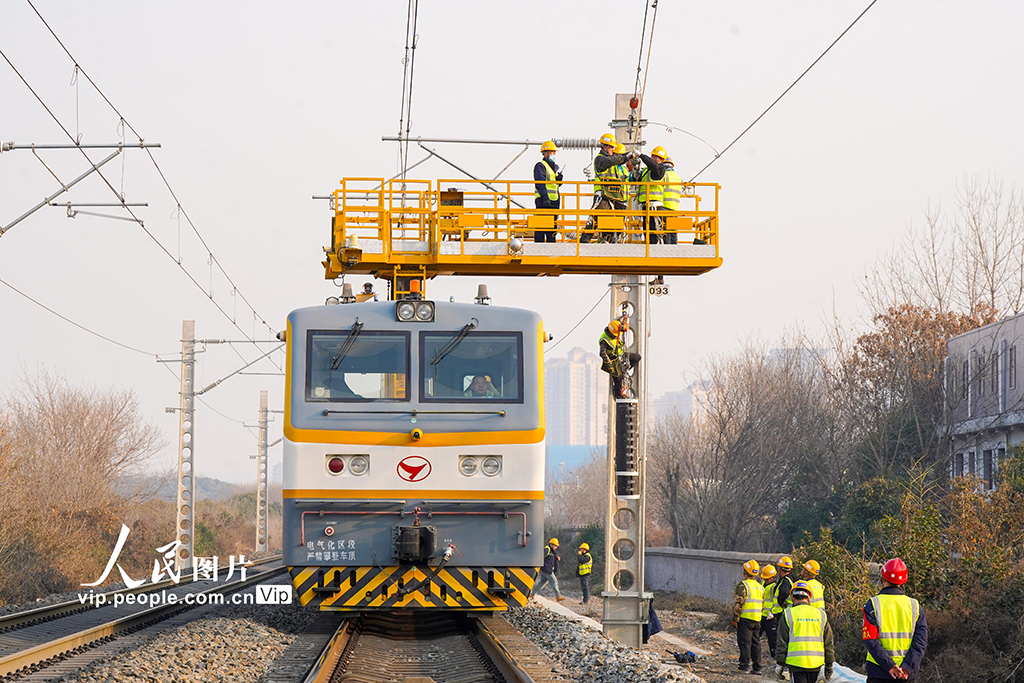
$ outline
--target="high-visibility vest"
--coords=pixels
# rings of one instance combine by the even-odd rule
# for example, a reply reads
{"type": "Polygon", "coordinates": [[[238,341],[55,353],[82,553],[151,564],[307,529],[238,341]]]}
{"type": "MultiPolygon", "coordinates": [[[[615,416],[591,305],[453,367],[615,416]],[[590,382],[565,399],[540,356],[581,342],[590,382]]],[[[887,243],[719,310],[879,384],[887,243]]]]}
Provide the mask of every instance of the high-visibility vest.
{"type": "MultiPolygon", "coordinates": [[[[625,196],[624,188],[621,183],[626,177],[620,165],[614,165],[602,172],[597,172],[596,157],[595,158],[594,167],[596,178],[601,183],[597,186],[600,194],[613,200],[618,201],[625,201],[625,196]]],[[[601,152],[598,156],[608,156],[601,152]]]]}
{"type": "Polygon", "coordinates": [[[662,201],[663,189],[662,185],[653,183],[651,178],[650,169],[645,167],[641,173],[639,180],[642,183],[651,182],[648,193],[648,186],[644,185],[637,186],[637,200],[640,202],[647,202],[662,201]]]}
{"type": "Polygon", "coordinates": [[[610,346],[613,358],[608,361],[602,358],[602,370],[616,376],[620,373],[619,365],[613,361],[620,356],[623,349],[624,343],[619,337],[611,335],[605,330],[599,339],[599,346],[603,341],[610,346]]]}
{"type": "Polygon", "coordinates": [[[679,198],[681,194],[683,181],[676,171],[671,167],[667,167],[665,173],[661,187],[663,199],[662,200],[664,208],[673,211],[678,210],[679,206],[679,198]]]}
{"type": "MultiPolygon", "coordinates": [[[[552,203],[559,203],[559,189],[555,172],[546,161],[541,161],[545,171],[547,183],[544,186],[547,200],[552,203]]],[[[535,182],[535,199],[540,198],[542,194],[537,190],[535,182]]]]}
{"type": "Polygon", "coordinates": [[[812,579],[806,582],[811,590],[810,606],[822,609],[825,607],[824,598],[824,585],[816,579],[812,579]]]}
{"type": "Polygon", "coordinates": [[[816,669],[825,664],[825,652],[823,636],[827,618],[824,610],[805,604],[800,604],[786,609],[784,614],[789,630],[788,646],[785,663],[790,666],[806,669],[816,669]]]}
{"type": "MultiPolygon", "coordinates": [[[[792,579],[788,575],[779,578],[776,582],[775,599],[772,606],[772,613],[777,615],[784,611],[785,607],[778,605],[778,598],[779,590],[783,581],[788,581],[791,591],[793,583],[792,579]]],[[[787,593],[786,606],[792,606],[791,596],[787,593]]]]}
{"type": "Polygon", "coordinates": [[[746,579],[742,583],[746,588],[746,597],[741,609],[741,618],[759,622],[761,618],[764,594],[764,588],[756,579],[746,579]]]}
{"type": "Polygon", "coordinates": [[[766,618],[771,614],[776,601],[776,596],[778,588],[778,581],[765,585],[763,600],[762,615],[762,619],[766,618]]]}
{"type": "MultiPolygon", "coordinates": [[[[901,594],[879,594],[871,599],[879,627],[878,640],[897,666],[901,665],[912,643],[914,631],[920,614],[920,606],[917,600],[901,594]]],[[[866,661],[879,665],[868,652],[866,661]]]]}
{"type": "Polygon", "coordinates": [[[585,553],[581,558],[583,561],[578,564],[578,575],[582,576],[588,575],[592,572],[593,560],[591,553],[585,553]]]}

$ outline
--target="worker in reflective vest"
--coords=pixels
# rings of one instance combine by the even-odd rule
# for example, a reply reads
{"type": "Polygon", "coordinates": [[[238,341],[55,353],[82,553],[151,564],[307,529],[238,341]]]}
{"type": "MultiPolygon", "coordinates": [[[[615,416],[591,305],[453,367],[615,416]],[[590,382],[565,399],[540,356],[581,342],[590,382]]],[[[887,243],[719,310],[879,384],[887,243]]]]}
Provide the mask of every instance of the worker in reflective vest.
{"type": "MultiPolygon", "coordinates": [[[[614,153],[615,147],[617,143],[613,134],[607,132],[600,138],[601,150],[592,162],[596,181],[595,186],[598,197],[593,208],[601,210],[619,210],[624,211],[627,207],[625,202],[626,196],[623,173],[620,167],[626,164],[630,159],[631,155],[614,153]]],[[[612,231],[604,231],[599,234],[600,241],[611,242],[616,241],[616,233],[612,231]]],[[[583,235],[581,242],[590,241],[590,235],[583,235]]],[[[588,224],[588,229],[593,229],[593,224],[588,224]]]]}
{"type": "MultiPolygon", "coordinates": [[[[560,196],[558,182],[562,181],[563,177],[558,171],[558,166],[555,162],[554,157],[557,151],[557,147],[553,141],[546,141],[541,146],[542,161],[537,162],[534,168],[535,192],[535,207],[539,209],[560,209],[560,196]]],[[[556,231],[536,231],[534,235],[535,242],[554,242],[556,231]]],[[[557,215],[554,219],[557,223],[557,215]]]]}
{"type": "Polygon", "coordinates": [[[627,362],[630,368],[637,367],[641,359],[640,354],[633,352],[626,352],[624,343],[622,338],[625,333],[619,320],[612,320],[606,327],[599,339],[599,355],[602,361],[601,370],[611,375],[613,397],[618,398],[626,398],[622,395],[623,373],[624,366],[627,362]]]}
{"type": "Polygon", "coordinates": [[[663,179],[665,171],[664,163],[667,153],[663,147],[657,146],[652,151],[650,156],[641,154],[639,158],[644,167],[636,178],[638,182],[649,183],[651,185],[640,185],[637,189],[637,199],[640,206],[648,215],[646,225],[648,232],[648,242],[653,244],[661,241],[660,222],[659,218],[651,213],[661,208],[663,199],[663,188],[659,181],[663,179]]]}
{"type": "Polygon", "coordinates": [[[589,576],[592,572],[593,564],[593,560],[588,543],[585,542],[580,544],[578,551],[578,559],[577,576],[579,577],[582,594],[582,599],[581,604],[585,605],[588,604],[590,595],[589,586],[589,576]]]}
{"type": "MultiPolygon", "coordinates": [[[[662,189],[662,202],[661,209],[668,211],[679,211],[679,200],[682,193],[683,183],[682,179],[675,170],[672,158],[667,156],[663,164],[664,170],[662,189]]],[[[662,235],[662,243],[667,244],[677,244],[678,237],[676,232],[666,230],[662,235]]]]}
{"type": "MultiPolygon", "coordinates": [[[[811,606],[825,609],[824,594],[824,586],[816,577],[820,574],[821,568],[819,563],[815,559],[810,559],[801,566],[803,570],[801,580],[805,582],[811,591],[811,597],[810,602],[811,606]]],[[[794,604],[791,599],[787,602],[787,606],[794,604]]]]}
{"type": "Polygon", "coordinates": [[[777,621],[772,610],[775,605],[775,598],[778,587],[777,576],[777,571],[774,566],[769,564],[763,567],[760,574],[764,589],[761,625],[760,633],[766,636],[771,656],[775,658],[777,621]]]}
{"type": "Polygon", "coordinates": [[[868,681],[912,680],[917,676],[927,646],[928,634],[925,615],[918,601],[905,595],[903,587],[908,578],[908,568],[900,558],[894,558],[885,563],[881,571],[883,587],[879,594],[870,599],[863,609],[864,614],[862,639],[867,650],[866,663],[868,681]]]}
{"type": "Polygon", "coordinates": [[[757,674],[761,672],[760,627],[763,606],[764,588],[758,580],[761,566],[752,559],[743,564],[744,579],[736,586],[734,612],[732,624],[737,630],[737,642],[739,650],[739,662],[738,671],[757,674]]]}
{"type": "Polygon", "coordinates": [[[806,582],[798,581],[790,592],[795,605],[786,609],[779,620],[776,659],[776,673],[781,676],[783,667],[789,667],[792,683],[814,683],[818,680],[820,668],[824,667],[824,681],[832,677],[834,658],[834,643],[832,630],[824,610],[810,605],[811,591],[806,582]]]}

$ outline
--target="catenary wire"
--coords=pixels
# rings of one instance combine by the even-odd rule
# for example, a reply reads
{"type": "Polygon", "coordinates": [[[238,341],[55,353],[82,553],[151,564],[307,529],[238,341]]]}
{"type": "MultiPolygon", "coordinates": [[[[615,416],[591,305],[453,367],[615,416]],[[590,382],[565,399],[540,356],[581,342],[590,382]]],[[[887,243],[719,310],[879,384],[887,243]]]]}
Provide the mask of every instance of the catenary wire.
{"type": "Polygon", "coordinates": [[[692,182],[706,170],[726,152],[755,125],[822,59],[853,27],[873,6],[879,0],[872,0],[865,8],[853,21],[783,92],[750,124],[730,143],[688,181],[692,182]]]}
{"type": "Polygon", "coordinates": [[[155,353],[143,350],[115,340],[86,327],[72,320],[33,298],[21,290],[0,278],[0,284],[2,284],[27,300],[72,325],[89,334],[115,345],[128,350],[159,359],[160,355],[155,353]]]}
{"type": "MultiPolygon", "coordinates": [[[[220,262],[209,247],[205,240],[192,220],[181,206],[174,191],[151,151],[146,147],[149,156],[157,171],[165,185],[168,191],[174,199],[182,214],[185,216],[186,220],[215,264],[216,264],[218,269],[232,287],[238,294],[238,295],[259,319],[262,324],[269,329],[272,333],[276,331],[258,312],[241,291],[237,287],[220,262]]],[[[50,26],[42,16],[31,0],[26,0],[26,1],[39,18],[40,20],[74,64],[76,68],[88,81],[96,91],[118,116],[123,124],[128,127],[139,140],[143,140],[142,136],[136,130],[125,118],[109,99],[79,64],[75,58],[50,26]]],[[[163,249],[167,255],[173,259],[173,256],[165,249],[163,249]]],[[[228,317],[226,312],[218,306],[218,307],[225,316],[228,317]]],[[[197,281],[190,277],[196,285],[201,287],[197,281]]],[[[117,194],[113,188],[111,185],[111,190],[117,194]]],[[[177,258],[173,260],[177,262],[177,258]]],[[[136,218],[133,213],[133,218],[136,218]]],[[[238,329],[242,332],[241,328],[238,329]]]]}
{"type": "Polygon", "coordinates": [[[545,355],[559,345],[562,341],[570,336],[593,312],[608,294],[610,290],[606,290],[588,312],[564,335],[550,347],[544,350],[545,355]]]}

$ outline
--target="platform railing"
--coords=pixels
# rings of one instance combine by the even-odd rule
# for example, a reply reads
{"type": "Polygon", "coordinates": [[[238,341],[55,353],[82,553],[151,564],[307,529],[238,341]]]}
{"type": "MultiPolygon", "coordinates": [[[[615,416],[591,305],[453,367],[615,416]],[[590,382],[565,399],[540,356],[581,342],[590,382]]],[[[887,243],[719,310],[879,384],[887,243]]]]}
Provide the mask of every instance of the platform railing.
{"type": "Polygon", "coordinates": [[[554,234],[554,243],[575,246],[571,250],[559,249],[557,256],[585,256],[582,245],[603,243],[647,245],[643,253],[649,253],[651,244],[675,239],[678,244],[711,244],[717,255],[719,185],[714,183],[683,183],[677,211],[639,206],[635,199],[637,191],[660,183],[621,183],[631,195],[627,210],[593,208],[600,183],[585,181],[564,181],[559,184],[562,206],[558,209],[534,209],[534,182],[518,180],[386,180],[378,178],[345,178],[335,194],[335,216],[332,239],[333,251],[356,247],[388,258],[428,254],[449,257],[480,255],[481,243],[513,244],[516,238],[528,242],[540,239],[538,233],[554,234]]]}

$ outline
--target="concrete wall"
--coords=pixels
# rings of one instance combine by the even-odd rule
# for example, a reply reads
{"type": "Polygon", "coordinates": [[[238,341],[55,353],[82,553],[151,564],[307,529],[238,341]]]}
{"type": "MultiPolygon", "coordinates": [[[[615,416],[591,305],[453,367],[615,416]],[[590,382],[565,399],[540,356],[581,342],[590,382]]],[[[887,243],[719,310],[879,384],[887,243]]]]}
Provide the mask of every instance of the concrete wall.
{"type": "Polygon", "coordinates": [[[753,558],[760,564],[774,564],[782,554],[746,553],[660,547],[645,549],[645,589],[699,595],[718,600],[731,605],[736,584],[743,579],[743,563],[753,558]]]}

